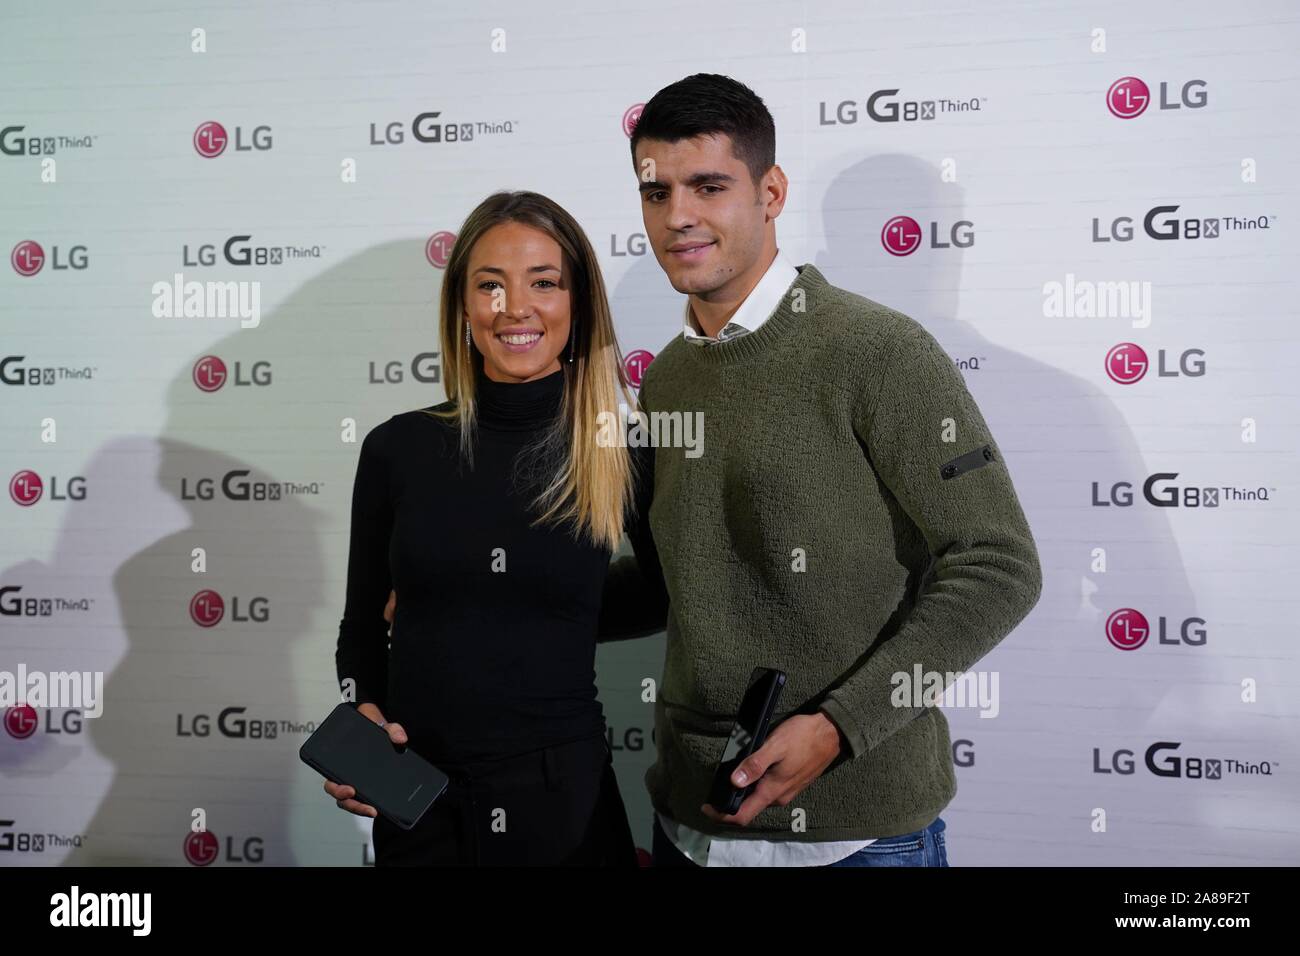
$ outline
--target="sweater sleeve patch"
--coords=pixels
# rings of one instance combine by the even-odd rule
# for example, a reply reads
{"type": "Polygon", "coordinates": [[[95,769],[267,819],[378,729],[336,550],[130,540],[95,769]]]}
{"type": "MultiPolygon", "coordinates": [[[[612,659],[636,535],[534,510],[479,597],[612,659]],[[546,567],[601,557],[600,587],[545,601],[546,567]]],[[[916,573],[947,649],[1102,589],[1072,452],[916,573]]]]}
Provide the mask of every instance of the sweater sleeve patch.
{"type": "Polygon", "coordinates": [[[989,444],[985,444],[980,448],[974,449],[947,462],[940,466],[940,475],[943,480],[948,480],[956,478],[996,460],[995,454],[989,444]]]}

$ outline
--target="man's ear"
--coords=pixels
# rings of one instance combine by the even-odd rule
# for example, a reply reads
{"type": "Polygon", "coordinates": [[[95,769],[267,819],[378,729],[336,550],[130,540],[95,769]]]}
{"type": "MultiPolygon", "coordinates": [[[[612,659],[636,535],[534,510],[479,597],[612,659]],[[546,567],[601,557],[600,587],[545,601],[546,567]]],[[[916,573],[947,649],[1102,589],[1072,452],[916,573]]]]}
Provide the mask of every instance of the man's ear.
{"type": "Polygon", "coordinates": [[[779,165],[774,165],[764,176],[760,191],[760,200],[768,207],[767,211],[769,216],[774,219],[781,213],[787,198],[789,185],[786,175],[779,165]]]}

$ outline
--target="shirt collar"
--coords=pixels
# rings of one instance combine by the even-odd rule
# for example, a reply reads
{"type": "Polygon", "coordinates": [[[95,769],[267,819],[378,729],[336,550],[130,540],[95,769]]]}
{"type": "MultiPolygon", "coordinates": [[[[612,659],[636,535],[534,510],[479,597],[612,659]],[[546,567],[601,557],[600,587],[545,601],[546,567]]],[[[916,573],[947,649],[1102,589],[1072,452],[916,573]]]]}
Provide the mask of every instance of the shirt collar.
{"type": "Polygon", "coordinates": [[[721,331],[719,338],[711,338],[703,334],[693,325],[689,297],[684,307],[683,324],[683,335],[686,340],[699,344],[715,343],[740,334],[755,331],[775,312],[786,292],[798,276],[798,270],[779,250],[767,270],[721,331]]]}

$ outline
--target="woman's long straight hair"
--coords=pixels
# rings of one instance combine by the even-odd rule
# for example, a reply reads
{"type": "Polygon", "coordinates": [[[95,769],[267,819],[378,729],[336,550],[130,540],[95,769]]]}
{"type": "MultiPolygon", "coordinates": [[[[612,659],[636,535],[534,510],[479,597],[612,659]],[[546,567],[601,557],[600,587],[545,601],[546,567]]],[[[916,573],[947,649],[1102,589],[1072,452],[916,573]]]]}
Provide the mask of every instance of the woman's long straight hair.
{"type": "Polygon", "coordinates": [[[512,222],[533,227],[551,236],[562,249],[571,278],[571,340],[574,361],[568,363],[569,346],[559,355],[566,379],[560,411],[554,426],[537,442],[542,460],[555,463],[533,505],[538,514],[533,524],[569,522],[576,535],[585,533],[593,543],[616,550],[623,531],[624,515],[632,499],[632,459],[622,440],[619,403],[631,410],[637,408],[623,367],[599,263],[585,234],[574,218],[554,201],[533,191],[494,192],[471,212],[457,234],[444,273],[440,302],[440,331],[445,389],[451,408],[429,413],[459,423],[461,456],[471,464],[474,429],[477,350],[465,341],[469,252],[484,233],[496,225],[512,222]],[[601,432],[615,441],[597,441],[601,432]]]}

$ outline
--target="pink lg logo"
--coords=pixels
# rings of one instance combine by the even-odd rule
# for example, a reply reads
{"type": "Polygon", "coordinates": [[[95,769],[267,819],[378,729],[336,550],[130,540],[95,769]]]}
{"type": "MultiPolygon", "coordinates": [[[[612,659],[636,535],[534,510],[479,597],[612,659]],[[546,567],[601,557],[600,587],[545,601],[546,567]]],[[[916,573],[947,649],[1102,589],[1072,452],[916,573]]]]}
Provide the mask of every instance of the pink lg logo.
{"type": "Polygon", "coordinates": [[[220,155],[225,151],[228,141],[228,136],[226,130],[219,122],[210,121],[201,124],[196,130],[193,136],[193,143],[197,152],[205,158],[214,158],[220,155]]]}
{"type": "Polygon", "coordinates": [[[456,237],[454,233],[447,231],[439,231],[429,238],[426,244],[426,257],[432,266],[439,269],[446,268],[456,237]]]}
{"type": "Polygon", "coordinates": [[[1105,627],[1108,640],[1116,648],[1122,650],[1133,650],[1142,646],[1146,641],[1149,634],[1149,623],[1142,613],[1134,609],[1124,608],[1114,612],[1108,617],[1105,627]]]}
{"type": "Polygon", "coordinates": [[[23,276],[31,276],[41,271],[45,260],[45,253],[41,246],[34,241],[28,240],[17,244],[11,252],[11,264],[17,273],[23,276]]]}
{"type": "Polygon", "coordinates": [[[192,832],[187,835],[184,845],[184,855],[187,861],[196,866],[207,866],[217,858],[219,851],[218,839],[210,831],[204,830],[197,832],[192,832]]]}
{"type": "Polygon", "coordinates": [[[1105,368],[1108,375],[1112,380],[1120,384],[1133,384],[1143,378],[1149,365],[1147,354],[1141,347],[1133,343],[1121,343],[1110,350],[1106,355],[1105,368]]]}
{"type": "Polygon", "coordinates": [[[224,617],[224,601],[217,592],[209,589],[198,592],[191,600],[189,608],[192,620],[201,627],[207,628],[215,626],[224,617]]]}
{"type": "Polygon", "coordinates": [[[195,363],[192,372],[192,379],[195,385],[203,392],[215,392],[223,386],[228,377],[227,368],[223,360],[216,356],[209,355],[201,358],[195,363]]]}
{"type": "Polygon", "coordinates": [[[639,103],[628,108],[623,115],[622,120],[622,127],[626,136],[631,137],[639,120],[645,104],[639,103]]]}
{"type": "Polygon", "coordinates": [[[1109,111],[1115,116],[1122,119],[1130,119],[1141,115],[1146,109],[1150,101],[1150,91],[1146,83],[1138,77],[1127,76],[1115,81],[1107,91],[1106,100],[1109,111]]]}
{"type": "Polygon", "coordinates": [[[645,350],[634,350],[625,357],[624,368],[630,383],[635,387],[640,387],[644,373],[653,360],[654,354],[645,350]]]}
{"type": "Polygon", "coordinates": [[[41,498],[43,491],[43,482],[38,474],[29,470],[24,470],[15,474],[11,479],[9,487],[9,492],[13,501],[21,506],[29,506],[35,503],[41,498]]]}
{"type": "Polygon", "coordinates": [[[886,222],[881,233],[881,241],[886,251],[895,256],[908,256],[920,246],[922,235],[921,227],[917,221],[907,216],[895,216],[886,222]]]}
{"type": "Polygon", "coordinates": [[[36,732],[38,725],[38,718],[35,710],[31,705],[23,704],[8,708],[4,716],[4,723],[6,731],[13,737],[17,739],[24,739],[30,737],[36,732]]]}

